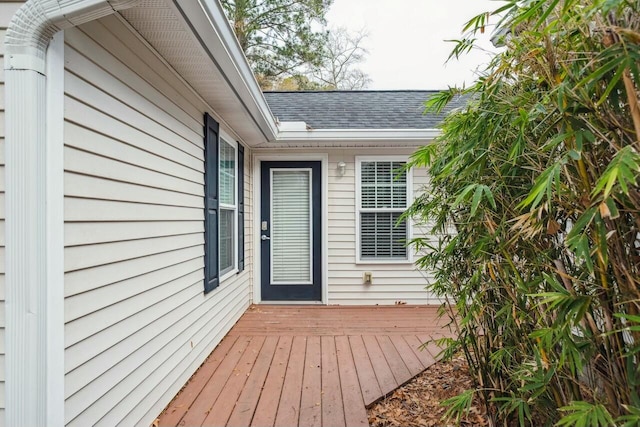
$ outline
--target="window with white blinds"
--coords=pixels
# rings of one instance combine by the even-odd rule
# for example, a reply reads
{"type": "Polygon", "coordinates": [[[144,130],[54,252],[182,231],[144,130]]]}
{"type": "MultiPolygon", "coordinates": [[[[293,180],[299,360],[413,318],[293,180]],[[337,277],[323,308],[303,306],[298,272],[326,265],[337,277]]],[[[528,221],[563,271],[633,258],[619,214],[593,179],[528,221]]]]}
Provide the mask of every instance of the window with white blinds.
{"type": "Polygon", "coordinates": [[[219,217],[219,267],[221,276],[235,269],[235,245],[237,209],[236,196],[237,189],[236,186],[237,177],[236,156],[236,149],[235,144],[231,144],[221,138],[219,149],[219,188],[220,194],[219,217]]]}
{"type": "Polygon", "coordinates": [[[271,234],[271,283],[280,285],[289,283],[294,284],[311,283],[312,265],[311,259],[312,245],[311,169],[272,169],[271,188],[272,229],[271,234]]]}
{"type": "Polygon", "coordinates": [[[409,233],[406,220],[399,221],[400,217],[407,207],[409,190],[407,171],[403,169],[407,163],[403,161],[373,160],[358,160],[358,205],[359,227],[358,231],[359,247],[359,261],[408,260],[408,252],[407,245],[409,233]]]}

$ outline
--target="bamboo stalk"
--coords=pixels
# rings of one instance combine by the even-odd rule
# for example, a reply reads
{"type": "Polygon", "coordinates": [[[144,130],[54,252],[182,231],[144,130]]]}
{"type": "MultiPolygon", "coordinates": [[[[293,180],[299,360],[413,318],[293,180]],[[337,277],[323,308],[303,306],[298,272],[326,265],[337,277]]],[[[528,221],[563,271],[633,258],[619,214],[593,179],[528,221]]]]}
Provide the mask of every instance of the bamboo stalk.
{"type": "Polygon", "coordinates": [[[627,67],[623,73],[622,77],[624,84],[630,109],[630,114],[633,121],[636,139],[634,143],[638,149],[640,146],[640,107],[638,102],[638,98],[634,83],[631,78],[629,69],[627,67]]]}

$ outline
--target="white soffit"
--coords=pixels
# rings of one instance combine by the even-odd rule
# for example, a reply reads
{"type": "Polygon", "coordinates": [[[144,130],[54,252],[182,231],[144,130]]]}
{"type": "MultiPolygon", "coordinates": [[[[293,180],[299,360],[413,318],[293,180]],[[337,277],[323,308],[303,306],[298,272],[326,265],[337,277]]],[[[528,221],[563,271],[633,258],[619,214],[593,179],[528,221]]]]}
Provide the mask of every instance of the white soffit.
{"type": "Polygon", "coordinates": [[[274,120],[252,74],[246,75],[248,67],[239,47],[226,45],[237,42],[233,37],[229,40],[229,35],[233,34],[224,16],[215,16],[222,12],[216,0],[141,0],[137,6],[121,12],[122,16],[213,109],[215,113],[235,131],[247,144],[252,145],[275,139],[277,131],[274,120]]]}

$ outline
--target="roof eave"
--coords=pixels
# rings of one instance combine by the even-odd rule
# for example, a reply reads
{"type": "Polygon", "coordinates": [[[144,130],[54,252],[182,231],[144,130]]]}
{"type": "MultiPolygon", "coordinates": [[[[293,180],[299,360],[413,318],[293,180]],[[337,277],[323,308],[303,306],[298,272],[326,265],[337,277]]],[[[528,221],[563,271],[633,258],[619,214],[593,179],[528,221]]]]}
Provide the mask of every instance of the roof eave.
{"type": "Polygon", "coordinates": [[[276,122],[242,50],[236,38],[219,1],[207,0],[173,0],[196,35],[201,43],[224,76],[248,112],[253,118],[267,140],[275,140],[278,132],[276,122]]]}

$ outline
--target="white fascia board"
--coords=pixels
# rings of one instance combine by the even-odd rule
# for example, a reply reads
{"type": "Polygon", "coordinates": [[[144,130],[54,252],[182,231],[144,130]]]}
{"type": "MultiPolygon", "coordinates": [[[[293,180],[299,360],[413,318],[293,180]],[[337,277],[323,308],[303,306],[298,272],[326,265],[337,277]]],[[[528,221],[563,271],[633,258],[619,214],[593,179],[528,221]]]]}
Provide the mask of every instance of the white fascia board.
{"type": "Polygon", "coordinates": [[[252,71],[219,2],[215,0],[173,0],[187,22],[214,64],[225,78],[227,82],[268,141],[275,141],[277,134],[277,125],[252,71]]]}
{"type": "Polygon", "coordinates": [[[370,143],[375,142],[397,143],[424,142],[428,140],[432,140],[440,135],[441,131],[437,129],[321,129],[313,130],[298,131],[281,130],[277,136],[276,142],[289,143],[301,143],[324,142],[343,143],[351,145],[355,143],[362,142],[370,143]]]}

